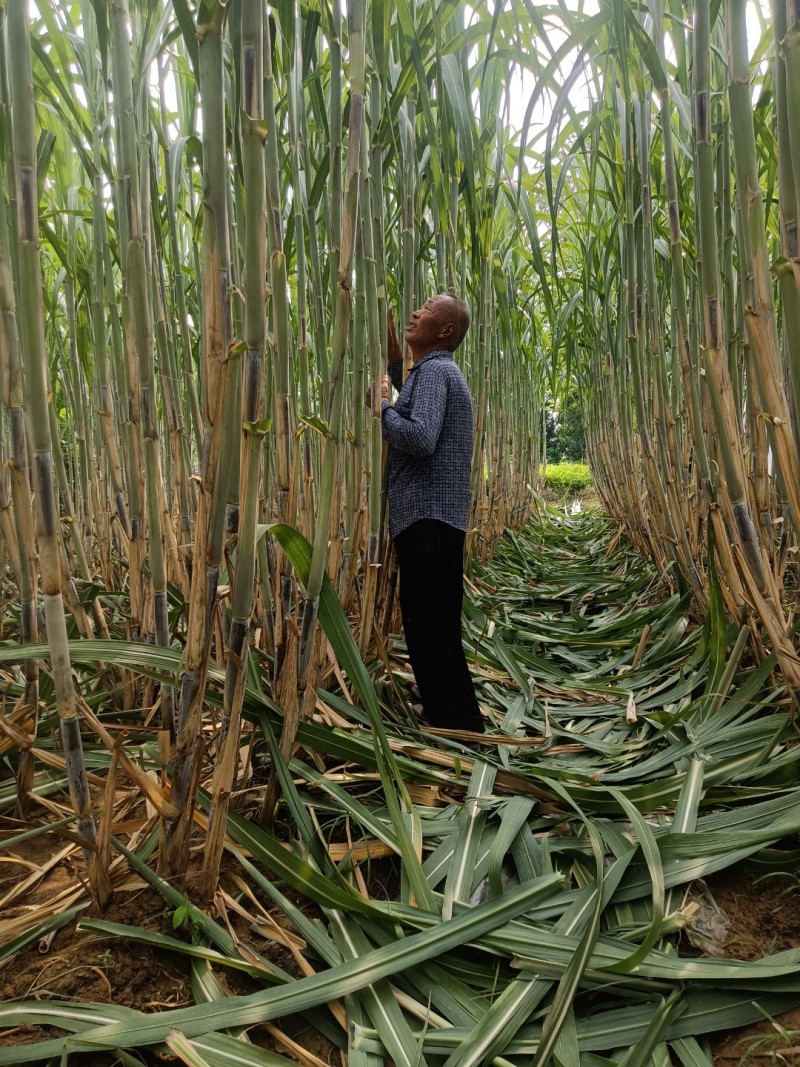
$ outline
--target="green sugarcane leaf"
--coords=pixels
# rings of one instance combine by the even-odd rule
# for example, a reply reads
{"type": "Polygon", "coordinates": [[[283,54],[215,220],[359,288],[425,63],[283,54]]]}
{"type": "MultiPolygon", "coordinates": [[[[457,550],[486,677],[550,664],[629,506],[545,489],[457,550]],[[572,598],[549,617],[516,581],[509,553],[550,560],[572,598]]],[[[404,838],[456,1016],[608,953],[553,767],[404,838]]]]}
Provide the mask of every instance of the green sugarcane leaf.
{"type": "MultiPolygon", "coordinates": [[[[541,1039],[534,1062],[534,1067],[545,1067],[555,1050],[564,1028],[574,1028],[573,1003],[598,936],[603,903],[603,852],[601,839],[591,824],[586,823],[595,856],[597,875],[597,885],[593,912],[581,938],[577,950],[564,972],[558,986],[542,1030],[541,1039]]],[[[568,1047],[575,1043],[569,1038],[564,1039],[568,1047]]]]}
{"type": "MultiPolygon", "coordinates": [[[[384,948],[376,949],[360,959],[348,961],[326,972],[296,981],[289,986],[231,998],[218,1005],[204,1005],[159,1013],[158,1018],[137,1012],[135,1024],[121,1023],[93,1028],[68,1041],[38,1043],[25,1049],[25,1056],[43,1048],[48,1056],[52,1047],[75,1052],[113,1047],[140,1047],[164,1041],[171,1030],[178,1029],[189,1038],[224,1029],[279,1017],[288,1012],[299,1012],[352,992],[444,953],[464,943],[477,941],[482,935],[527,910],[539,896],[548,895],[561,882],[558,876],[550,876],[509,891],[503,898],[486,902],[447,922],[437,921],[437,929],[412,935],[384,948]]],[[[0,1022],[13,1015],[17,1005],[10,1003],[0,1007],[0,1022]]],[[[0,1064],[9,1062],[0,1048],[0,1064]]]]}
{"type": "Polygon", "coordinates": [[[515,839],[525,826],[534,806],[534,801],[528,798],[519,797],[510,799],[503,809],[500,828],[491,848],[489,860],[489,879],[492,891],[495,895],[499,895],[503,890],[501,874],[502,864],[506,855],[511,848],[515,839]]]}
{"type": "Polygon", "coordinates": [[[453,846],[453,856],[447,870],[442,913],[444,919],[451,918],[454,901],[468,901],[475,884],[477,855],[486,818],[486,803],[491,797],[496,771],[489,763],[477,760],[474,767],[466,798],[458,818],[458,828],[453,846]]]}
{"type": "MultiPolygon", "coordinates": [[[[275,876],[321,906],[368,913],[372,912],[372,906],[354,890],[342,883],[338,884],[316,870],[307,862],[285,847],[280,840],[264,828],[244,818],[234,811],[228,810],[228,833],[238,844],[246,849],[275,876]]],[[[207,805],[209,801],[207,796],[201,800],[207,805]]]]}
{"type": "Polygon", "coordinates": [[[620,1062],[620,1067],[645,1067],[650,1063],[656,1046],[661,1039],[663,1034],[671,1022],[686,1010],[687,1005],[681,1002],[681,990],[677,987],[667,999],[662,1001],[655,1012],[645,1034],[635,1045],[630,1047],[628,1051],[620,1062]]]}
{"type": "Polygon", "coordinates": [[[155,949],[165,949],[247,973],[256,977],[265,978],[274,981],[274,974],[259,966],[245,961],[240,958],[226,955],[200,945],[195,945],[142,928],[95,919],[85,919],[78,923],[78,931],[91,933],[103,938],[113,938],[145,945],[155,949]]]}
{"type": "Polygon", "coordinates": [[[682,1067],[713,1067],[713,1061],[703,1050],[695,1038],[689,1037],[685,1038],[679,1038],[671,1042],[671,1048],[679,1059],[682,1067]]]}
{"type": "MultiPolygon", "coordinates": [[[[366,987],[357,994],[382,1044],[397,1067],[415,1067],[426,1064],[421,1057],[421,1050],[394,996],[388,980],[383,980],[366,987]]],[[[357,959],[367,954],[373,947],[356,924],[349,922],[339,913],[332,913],[331,920],[334,937],[344,959],[357,959]]]]}
{"type": "Polygon", "coordinates": [[[644,940],[629,957],[612,968],[615,972],[633,970],[647,954],[659,938],[664,915],[665,899],[665,884],[658,844],[650,828],[635,807],[620,791],[612,790],[612,794],[619,802],[630,819],[646,861],[652,885],[652,916],[650,926],[644,940]]]}
{"type": "MultiPolygon", "coordinates": [[[[344,668],[362,703],[378,740],[376,750],[379,768],[383,763],[392,780],[404,810],[409,813],[413,807],[387,738],[374,688],[359,653],[345,615],[327,576],[324,574],[319,606],[319,619],[337,657],[344,668]]],[[[433,899],[414,848],[409,836],[393,789],[388,787],[386,794],[404,866],[417,900],[421,906],[430,908],[433,899]]],[[[310,571],[312,549],[307,540],[297,531],[285,524],[275,524],[268,528],[284,548],[302,582],[307,583],[310,571]]]]}
{"type": "Polygon", "coordinates": [[[186,1037],[178,1031],[172,1031],[167,1037],[165,1042],[168,1047],[188,1067],[216,1067],[212,1063],[205,1059],[186,1037]]]}
{"type": "Polygon", "coordinates": [[[296,1061],[223,1034],[207,1034],[190,1039],[184,1038],[188,1045],[205,1059],[211,1067],[291,1067],[296,1061]]]}

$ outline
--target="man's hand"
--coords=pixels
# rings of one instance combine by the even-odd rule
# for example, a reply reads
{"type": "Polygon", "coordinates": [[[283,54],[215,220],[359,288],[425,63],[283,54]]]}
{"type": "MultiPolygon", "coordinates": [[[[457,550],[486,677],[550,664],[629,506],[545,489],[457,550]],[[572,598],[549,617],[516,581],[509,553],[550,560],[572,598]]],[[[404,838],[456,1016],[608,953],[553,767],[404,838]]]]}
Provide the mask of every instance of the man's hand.
{"type": "Polygon", "coordinates": [[[398,341],[395,326],[393,312],[390,307],[387,311],[387,363],[395,362],[403,359],[402,349],[398,341]]]}
{"type": "MultiPolygon", "coordinates": [[[[389,393],[390,385],[388,376],[384,376],[381,382],[380,393],[381,399],[389,400],[389,393]]],[[[370,386],[367,390],[365,398],[365,405],[372,408],[372,387],[370,386]]]]}

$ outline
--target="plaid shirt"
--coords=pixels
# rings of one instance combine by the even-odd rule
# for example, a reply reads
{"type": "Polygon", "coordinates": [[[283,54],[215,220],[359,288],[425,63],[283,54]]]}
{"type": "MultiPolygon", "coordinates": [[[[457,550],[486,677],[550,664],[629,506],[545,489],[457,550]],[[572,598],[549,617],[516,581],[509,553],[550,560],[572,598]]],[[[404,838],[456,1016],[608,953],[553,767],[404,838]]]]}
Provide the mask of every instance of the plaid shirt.
{"type": "Polygon", "coordinates": [[[430,353],[412,367],[404,385],[402,381],[402,361],[391,363],[388,369],[393,383],[400,391],[394,406],[385,399],[382,403],[382,433],[391,446],[388,487],[391,536],[395,537],[418,519],[435,519],[466,531],[471,494],[470,479],[474,430],[472,401],[468,386],[450,351],[438,350],[430,353]]]}

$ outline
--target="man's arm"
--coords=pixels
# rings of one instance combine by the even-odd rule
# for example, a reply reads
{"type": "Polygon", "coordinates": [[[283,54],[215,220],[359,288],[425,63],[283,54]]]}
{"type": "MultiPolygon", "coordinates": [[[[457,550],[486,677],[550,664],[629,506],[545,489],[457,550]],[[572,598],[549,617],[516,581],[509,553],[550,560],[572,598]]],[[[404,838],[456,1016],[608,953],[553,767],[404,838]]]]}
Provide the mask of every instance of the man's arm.
{"type": "Polygon", "coordinates": [[[434,451],[439,438],[445,414],[447,398],[447,380],[434,363],[420,368],[414,372],[418,379],[414,384],[410,415],[406,417],[399,413],[386,400],[382,401],[382,430],[384,438],[395,448],[412,455],[421,456],[431,455],[434,451]]]}
{"type": "Polygon", "coordinates": [[[403,365],[402,350],[397,338],[393,313],[390,307],[387,313],[387,365],[388,375],[395,389],[399,392],[403,384],[403,365]]]}
{"type": "Polygon", "coordinates": [[[402,389],[403,381],[403,362],[401,357],[399,360],[390,361],[387,366],[388,376],[393,386],[398,392],[402,389]]]}

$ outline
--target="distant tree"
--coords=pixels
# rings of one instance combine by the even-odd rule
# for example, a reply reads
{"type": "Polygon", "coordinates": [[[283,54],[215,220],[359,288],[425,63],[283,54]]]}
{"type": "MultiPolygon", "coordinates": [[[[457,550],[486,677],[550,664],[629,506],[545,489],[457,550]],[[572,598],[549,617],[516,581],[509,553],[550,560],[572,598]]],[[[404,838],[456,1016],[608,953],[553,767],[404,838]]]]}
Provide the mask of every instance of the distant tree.
{"type": "Polygon", "coordinates": [[[582,417],[577,394],[573,392],[563,400],[557,410],[550,409],[546,413],[546,453],[548,463],[557,463],[562,461],[577,462],[586,462],[586,448],[582,417]]]}
{"type": "Polygon", "coordinates": [[[558,437],[562,460],[573,462],[586,462],[586,447],[583,423],[581,410],[577,395],[573,391],[562,405],[559,415],[558,437]]]}

